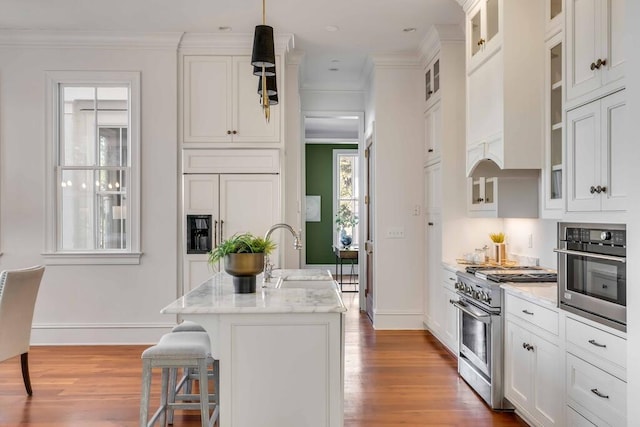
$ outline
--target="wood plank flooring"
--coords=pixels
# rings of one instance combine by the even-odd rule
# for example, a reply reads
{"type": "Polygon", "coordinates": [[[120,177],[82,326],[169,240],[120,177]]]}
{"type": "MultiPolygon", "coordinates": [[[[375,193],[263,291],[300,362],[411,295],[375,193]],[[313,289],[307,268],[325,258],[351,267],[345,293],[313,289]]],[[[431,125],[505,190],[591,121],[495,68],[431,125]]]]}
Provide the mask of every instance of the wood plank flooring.
{"type": "MultiPolygon", "coordinates": [[[[423,331],[374,331],[365,314],[357,311],[357,293],[343,295],[349,308],[345,336],[345,427],[436,426],[526,426],[515,414],[492,412],[456,373],[456,361],[433,336],[423,331]]],[[[141,366],[140,354],[147,346],[65,346],[43,347],[35,346],[29,353],[31,377],[34,393],[31,398],[26,396],[21,374],[19,357],[0,363],[0,427],[32,426],[37,427],[133,427],[138,425],[141,366]]],[[[200,425],[198,412],[176,411],[175,427],[195,427],[200,425]]],[[[154,386],[160,385],[156,376],[154,386]]]]}

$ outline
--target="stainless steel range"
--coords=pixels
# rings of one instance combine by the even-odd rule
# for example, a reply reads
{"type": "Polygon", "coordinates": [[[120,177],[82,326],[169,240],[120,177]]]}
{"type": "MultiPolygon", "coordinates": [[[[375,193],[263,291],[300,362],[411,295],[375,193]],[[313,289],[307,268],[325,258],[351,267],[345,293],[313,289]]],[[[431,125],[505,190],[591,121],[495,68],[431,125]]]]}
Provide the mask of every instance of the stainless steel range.
{"type": "Polygon", "coordinates": [[[492,409],[505,410],[514,408],[504,396],[503,387],[503,362],[504,344],[503,340],[504,320],[502,311],[503,303],[503,292],[499,284],[509,282],[523,283],[536,282],[556,282],[556,274],[539,267],[515,267],[473,266],[467,268],[465,272],[458,272],[455,286],[459,299],[449,301],[459,309],[459,346],[458,371],[461,376],[487,403],[492,409]]]}

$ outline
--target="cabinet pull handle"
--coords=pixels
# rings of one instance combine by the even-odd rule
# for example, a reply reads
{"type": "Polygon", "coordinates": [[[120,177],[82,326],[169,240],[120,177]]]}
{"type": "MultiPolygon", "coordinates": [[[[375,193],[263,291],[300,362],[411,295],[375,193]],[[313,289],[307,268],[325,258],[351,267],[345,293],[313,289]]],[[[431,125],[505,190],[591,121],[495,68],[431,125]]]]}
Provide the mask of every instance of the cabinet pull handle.
{"type": "Polygon", "coordinates": [[[431,153],[435,150],[432,149],[428,149],[428,152],[431,153]]]}
{"type": "Polygon", "coordinates": [[[591,392],[599,397],[606,399],[609,399],[609,396],[607,395],[605,395],[600,392],[599,392],[597,388],[595,388],[590,390],[591,392]]]}
{"type": "Polygon", "coordinates": [[[214,247],[217,247],[218,245],[218,238],[217,229],[218,221],[216,220],[214,220],[214,247]]]}
{"type": "Polygon", "coordinates": [[[428,226],[432,226],[435,224],[432,222],[428,222],[428,226]]]}
{"type": "Polygon", "coordinates": [[[457,279],[450,277],[449,278],[450,281],[454,281],[457,279]]]}
{"type": "Polygon", "coordinates": [[[522,313],[529,315],[534,315],[534,313],[529,311],[525,309],[521,311],[524,312],[522,313]]]}
{"type": "Polygon", "coordinates": [[[222,243],[224,237],[223,228],[224,221],[222,220],[220,220],[220,230],[219,239],[220,243],[222,243]]]}
{"type": "Polygon", "coordinates": [[[604,344],[601,344],[596,341],[595,339],[590,339],[592,340],[587,341],[591,344],[597,347],[604,348],[608,347],[604,344]]]}

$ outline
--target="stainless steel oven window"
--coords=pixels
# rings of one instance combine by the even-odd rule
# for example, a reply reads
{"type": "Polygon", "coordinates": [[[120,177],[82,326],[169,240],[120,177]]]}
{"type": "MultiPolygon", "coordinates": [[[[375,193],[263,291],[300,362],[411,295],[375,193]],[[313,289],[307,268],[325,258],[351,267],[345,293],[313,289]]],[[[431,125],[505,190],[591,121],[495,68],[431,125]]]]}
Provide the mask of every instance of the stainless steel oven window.
{"type": "Polygon", "coordinates": [[[620,262],[598,259],[586,256],[567,255],[567,267],[566,286],[567,290],[607,301],[621,305],[626,305],[625,264],[620,262]]]}
{"type": "Polygon", "coordinates": [[[460,341],[462,354],[480,371],[489,377],[491,374],[490,366],[491,354],[491,323],[482,321],[461,310],[461,332],[460,341]]]}

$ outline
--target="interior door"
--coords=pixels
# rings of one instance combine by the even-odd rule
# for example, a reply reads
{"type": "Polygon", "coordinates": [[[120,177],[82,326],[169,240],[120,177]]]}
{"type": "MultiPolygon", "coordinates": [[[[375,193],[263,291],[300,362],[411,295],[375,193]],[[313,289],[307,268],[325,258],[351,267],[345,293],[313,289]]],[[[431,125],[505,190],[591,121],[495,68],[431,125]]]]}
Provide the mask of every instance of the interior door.
{"type": "Polygon", "coordinates": [[[373,259],[374,244],[373,221],[373,201],[372,197],[373,177],[373,138],[369,137],[366,142],[365,157],[366,162],[365,175],[365,205],[366,227],[365,245],[366,259],[366,268],[365,303],[367,314],[373,323],[374,317],[374,282],[373,259]]]}

